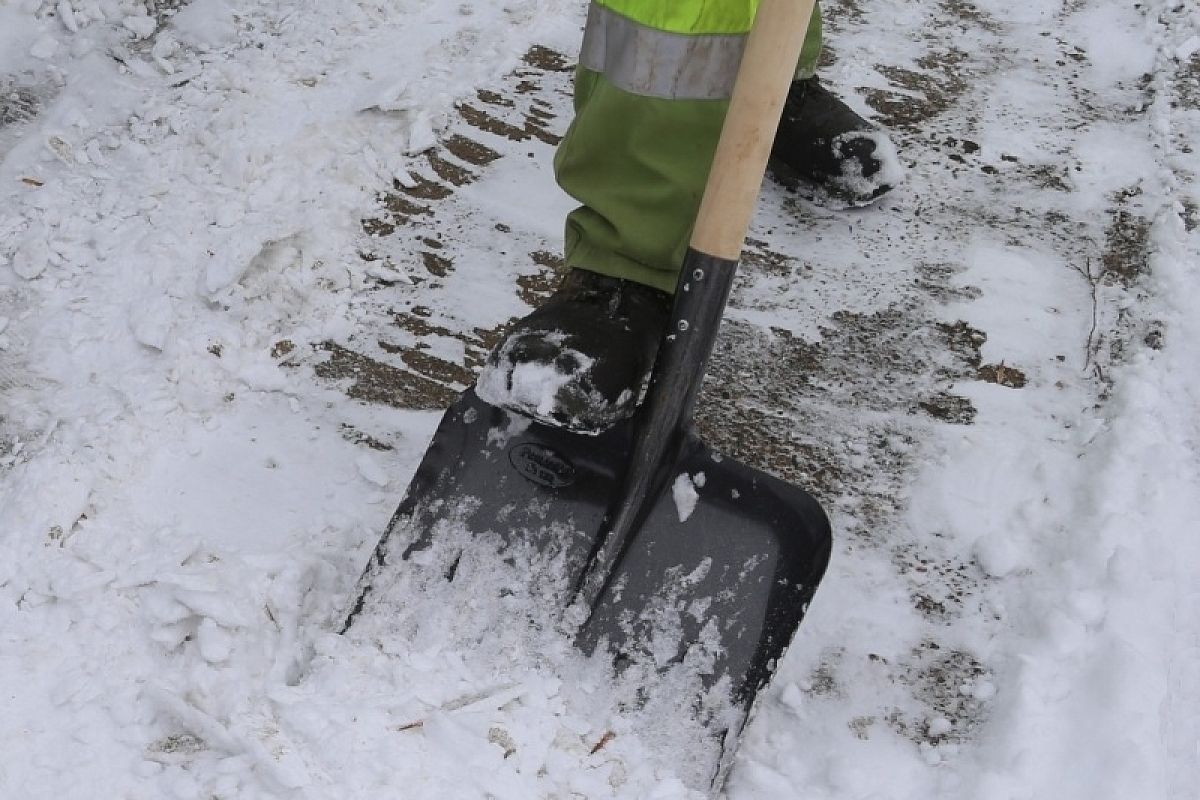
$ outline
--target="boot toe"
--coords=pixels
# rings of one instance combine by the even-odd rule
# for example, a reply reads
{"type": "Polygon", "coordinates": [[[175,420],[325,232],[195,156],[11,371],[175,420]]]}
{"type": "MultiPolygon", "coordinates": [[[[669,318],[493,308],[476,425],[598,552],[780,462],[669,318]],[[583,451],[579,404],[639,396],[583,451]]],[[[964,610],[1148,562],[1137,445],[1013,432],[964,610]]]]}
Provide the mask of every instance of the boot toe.
{"type": "Polygon", "coordinates": [[[814,78],[794,82],[774,141],[772,167],[775,174],[788,188],[799,189],[817,203],[836,207],[866,205],[901,183],[903,175],[893,143],[882,130],[855,112],[814,78]]]}
{"type": "Polygon", "coordinates": [[[882,163],[874,156],[878,146],[873,138],[861,132],[850,132],[835,139],[833,143],[833,154],[835,161],[841,168],[841,174],[855,177],[870,178],[880,171],[882,163]]]}
{"type": "Polygon", "coordinates": [[[669,306],[669,295],[644,286],[575,270],[556,294],[527,317],[516,322],[510,334],[492,352],[476,380],[476,393],[486,402],[575,432],[598,433],[634,413],[645,389],[669,306]]]}

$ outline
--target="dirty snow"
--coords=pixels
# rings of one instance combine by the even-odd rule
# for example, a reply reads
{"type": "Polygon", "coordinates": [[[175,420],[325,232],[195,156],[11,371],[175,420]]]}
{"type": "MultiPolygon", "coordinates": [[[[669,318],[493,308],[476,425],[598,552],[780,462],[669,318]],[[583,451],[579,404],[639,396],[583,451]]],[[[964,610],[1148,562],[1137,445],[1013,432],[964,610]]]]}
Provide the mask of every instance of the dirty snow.
{"type": "MultiPolygon", "coordinates": [[[[557,251],[565,200],[548,175],[553,137],[569,117],[568,74],[550,63],[506,84],[532,45],[574,54],[583,2],[271,1],[13,0],[0,4],[0,749],[0,796],[17,798],[694,797],[696,741],[664,728],[672,698],[649,702],[660,724],[597,699],[597,666],[517,627],[483,638],[480,598],[446,597],[436,619],[378,618],[352,637],[338,635],[356,581],[428,441],[444,394],[463,388],[491,330],[526,311],[547,253],[557,251]],[[504,114],[536,104],[523,128],[480,122],[463,150],[464,101],[504,114]],[[416,380],[413,365],[454,367],[433,383],[416,380]],[[429,196],[387,207],[397,186],[429,196]],[[449,192],[421,183],[434,163],[449,192]]],[[[1192,798],[1200,781],[1200,484],[1199,276],[1200,11],[1186,3],[916,3],[829,3],[830,61],[822,76],[863,113],[887,122],[908,174],[905,186],[871,210],[830,212],[768,186],[701,412],[704,428],[737,456],[811,486],[831,513],[837,538],[831,571],[745,738],[725,792],[731,798],[1192,798]]]]}

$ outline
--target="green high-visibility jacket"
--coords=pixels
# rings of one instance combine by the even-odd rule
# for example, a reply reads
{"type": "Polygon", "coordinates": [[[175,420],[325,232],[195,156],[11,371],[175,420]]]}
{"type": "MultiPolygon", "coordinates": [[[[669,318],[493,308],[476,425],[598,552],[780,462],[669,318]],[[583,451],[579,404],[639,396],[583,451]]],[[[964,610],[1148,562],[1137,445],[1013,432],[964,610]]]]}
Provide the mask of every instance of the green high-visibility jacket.
{"type": "MultiPolygon", "coordinates": [[[[556,154],[555,167],[558,184],[582,205],[567,218],[565,250],[566,264],[672,291],[686,250],[744,46],[759,0],[593,0],[590,6],[575,84],[575,118],[556,154]]],[[[797,68],[797,78],[812,76],[822,47],[820,12],[815,12],[797,68]]]]}

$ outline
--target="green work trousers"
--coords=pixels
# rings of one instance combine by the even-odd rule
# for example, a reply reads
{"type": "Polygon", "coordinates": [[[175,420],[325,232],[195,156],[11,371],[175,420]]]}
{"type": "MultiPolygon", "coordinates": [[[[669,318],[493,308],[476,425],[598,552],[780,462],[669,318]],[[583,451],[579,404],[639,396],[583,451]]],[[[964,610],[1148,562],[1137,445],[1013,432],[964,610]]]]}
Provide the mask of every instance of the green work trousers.
{"type": "MultiPolygon", "coordinates": [[[[574,120],[554,157],[558,184],[581,204],[566,220],[565,259],[567,266],[636,281],[672,293],[684,257],[728,105],[727,90],[713,87],[713,80],[688,80],[718,62],[712,43],[737,48],[749,22],[708,21],[699,16],[725,4],[752,20],[756,0],[726,0],[716,3],[693,0],[599,0],[590,11],[589,28],[604,24],[604,31],[589,30],[575,81],[574,120]],[[629,69],[627,52],[642,54],[657,47],[679,77],[665,86],[659,78],[664,69],[629,69]],[[702,11],[682,21],[666,19],[691,3],[702,11]],[[623,49],[612,42],[639,38],[638,44],[623,49]]],[[[813,16],[797,69],[797,78],[812,77],[820,54],[822,29],[819,10],[813,16]]],[[[717,72],[735,72],[740,49],[716,66],[717,72]]],[[[731,88],[733,75],[716,75],[725,78],[731,88]]]]}

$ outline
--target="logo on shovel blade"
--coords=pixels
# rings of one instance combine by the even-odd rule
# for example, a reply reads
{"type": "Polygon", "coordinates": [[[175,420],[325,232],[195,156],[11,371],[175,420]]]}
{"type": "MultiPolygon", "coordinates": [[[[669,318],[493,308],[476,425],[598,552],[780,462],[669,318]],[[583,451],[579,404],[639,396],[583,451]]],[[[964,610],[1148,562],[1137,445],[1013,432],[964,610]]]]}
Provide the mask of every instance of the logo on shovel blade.
{"type": "Polygon", "coordinates": [[[575,482],[575,469],[573,465],[557,453],[549,448],[531,443],[522,443],[509,450],[509,459],[514,468],[528,479],[540,485],[553,489],[562,488],[575,482]]]}

